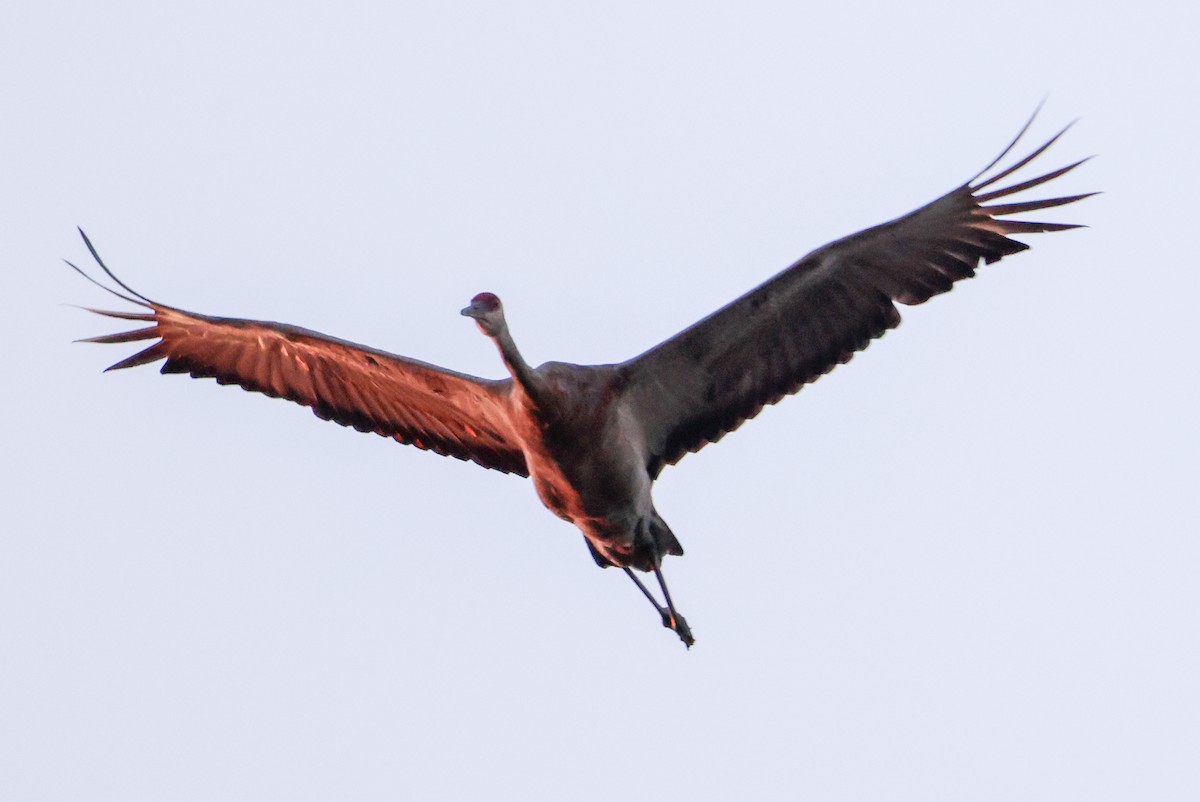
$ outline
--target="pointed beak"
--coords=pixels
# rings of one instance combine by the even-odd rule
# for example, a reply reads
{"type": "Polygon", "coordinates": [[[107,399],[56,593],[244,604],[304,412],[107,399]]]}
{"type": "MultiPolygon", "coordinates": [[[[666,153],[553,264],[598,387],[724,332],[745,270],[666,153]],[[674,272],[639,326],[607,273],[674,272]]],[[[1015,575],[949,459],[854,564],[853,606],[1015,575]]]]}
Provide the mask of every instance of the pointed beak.
{"type": "Polygon", "coordinates": [[[460,314],[467,317],[476,318],[480,317],[480,309],[474,304],[464,307],[460,312],[460,314]]]}

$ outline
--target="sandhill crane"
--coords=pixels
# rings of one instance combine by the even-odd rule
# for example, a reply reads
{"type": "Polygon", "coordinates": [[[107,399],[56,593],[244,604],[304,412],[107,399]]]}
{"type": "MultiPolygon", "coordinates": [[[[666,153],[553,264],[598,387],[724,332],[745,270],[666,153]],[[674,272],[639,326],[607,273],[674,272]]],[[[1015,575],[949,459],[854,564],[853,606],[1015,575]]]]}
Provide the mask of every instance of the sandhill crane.
{"type": "Polygon", "coordinates": [[[1013,149],[1032,123],[1032,118],[1001,154],[972,179],[915,212],[821,247],[725,307],[637,357],[619,364],[586,365],[552,362],[533,368],[524,361],[508,328],[499,297],[481,292],[463,310],[496,345],[511,378],[496,380],[477,378],[285,324],[195,314],[148,299],[115,277],[83,234],[90,255],[124,294],[67,264],[109,292],[148,312],[89,310],[106,316],[149,323],[149,327],[85,340],[105,344],[155,339],[150,347],[109,367],[116,370],[166,360],[160,371],[208,378],[309,406],[318,417],[493,469],[530,478],[543,505],[581,530],[594,561],[601,567],[620,566],[655,607],[663,622],[690,648],[695,639],[668,592],[661,568],[664,556],[684,554],[679,541],[654,506],[650,489],[663,468],[731,432],[758,412],[830,371],[900,322],[896,304],[917,305],[973,275],[980,262],[990,263],[1029,247],[1009,236],[1063,230],[1076,225],[1015,220],[1006,216],[1072,203],[1094,193],[1023,202],[990,203],[1060,177],[1087,159],[1003,188],[984,191],[1033,160],[1060,138],[1069,126],[1014,164],[984,179],[1013,149]],[[654,573],[662,594],[661,603],[632,570],[654,573]]]}

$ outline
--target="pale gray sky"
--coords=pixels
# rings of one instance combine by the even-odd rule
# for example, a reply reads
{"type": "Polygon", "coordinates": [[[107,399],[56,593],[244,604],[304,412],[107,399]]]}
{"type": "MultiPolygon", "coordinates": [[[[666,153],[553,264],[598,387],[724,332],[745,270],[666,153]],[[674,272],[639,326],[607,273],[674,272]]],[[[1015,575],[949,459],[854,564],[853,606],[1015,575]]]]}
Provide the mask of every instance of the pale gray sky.
{"type": "Polygon", "coordinates": [[[935,3],[808,9],[797,3],[699,4],[428,3],[50,3],[14,7],[0,32],[0,256],[6,269],[0,525],[0,798],[15,800],[467,799],[1180,800],[1200,799],[1200,677],[1194,300],[1199,288],[1189,196],[1197,175],[1195,11],[1176,4],[935,3]],[[58,260],[87,261],[77,223],[124,279],[146,295],[199,312],[282,320],[487,377],[503,374],[493,347],[457,311],[478,290],[497,291],[530,360],[617,361],[633,355],[708,313],[824,242],[912,210],[963,181],[992,158],[1047,95],[1031,144],[1077,116],[1084,118],[1042,163],[1101,155],[1056,188],[1107,193],[1053,215],[1092,228],[1028,239],[1035,246],[919,309],[865,354],[662,476],[655,501],[689,552],[668,564],[672,589],[699,642],[688,654],[619,572],[596,570],[577,532],[542,509],[528,483],[319,422],[300,407],[145,369],[101,375],[133,347],[70,344],[117,327],[62,304],[113,305],[58,260]]]}

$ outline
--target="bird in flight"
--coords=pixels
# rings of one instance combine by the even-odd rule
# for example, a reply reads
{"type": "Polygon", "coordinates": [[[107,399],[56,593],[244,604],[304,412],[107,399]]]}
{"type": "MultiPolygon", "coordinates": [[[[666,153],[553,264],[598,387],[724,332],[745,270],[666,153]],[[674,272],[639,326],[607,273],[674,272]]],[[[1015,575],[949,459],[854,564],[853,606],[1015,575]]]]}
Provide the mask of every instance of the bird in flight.
{"type": "Polygon", "coordinates": [[[165,360],[160,371],[211,379],[307,406],[320,418],[499,471],[530,478],[544,506],[579,529],[596,564],[621,568],[654,606],[663,623],[690,648],[695,638],[668,591],[662,568],[665,555],[683,555],[683,547],[652,502],[652,485],[663,469],[722,437],[756,414],[843,363],[901,321],[896,304],[918,305],[974,274],[981,261],[991,263],[1029,247],[1011,236],[1071,229],[1077,225],[1011,219],[1011,215],[1073,203],[1094,193],[1025,201],[1001,200],[1061,177],[1086,159],[1017,183],[995,186],[1045,152],[1070,126],[1010,166],[998,168],[1028,130],[1032,117],[1003,152],[974,178],[912,213],[820,247],[748,293],[637,357],[618,364],[590,365],[550,362],[534,368],[524,360],[510,332],[500,299],[487,291],[474,296],[462,311],[496,345],[509,377],[500,380],[479,378],[286,324],[197,314],[150,300],[115,277],[80,230],[91,256],[121,292],[67,263],[87,279],[145,311],[88,311],[149,324],[140,329],[86,339],[99,344],[154,340],[149,347],[108,367],[113,371],[165,360]],[[655,575],[661,602],[635,572],[655,575]]]}

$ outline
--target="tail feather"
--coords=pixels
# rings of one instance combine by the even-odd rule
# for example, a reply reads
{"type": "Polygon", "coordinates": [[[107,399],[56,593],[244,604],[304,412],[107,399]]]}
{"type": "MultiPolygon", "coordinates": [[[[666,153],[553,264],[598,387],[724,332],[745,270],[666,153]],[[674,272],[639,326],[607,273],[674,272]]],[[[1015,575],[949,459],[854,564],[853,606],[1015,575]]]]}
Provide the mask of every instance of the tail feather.
{"type": "Polygon", "coordinates": [[[650,527],[653,536],[662,554],[667,554],[681,557],[684,553],[683,547],[671,529],[656,511],[653,511],[653,516],[650,527]]]}

